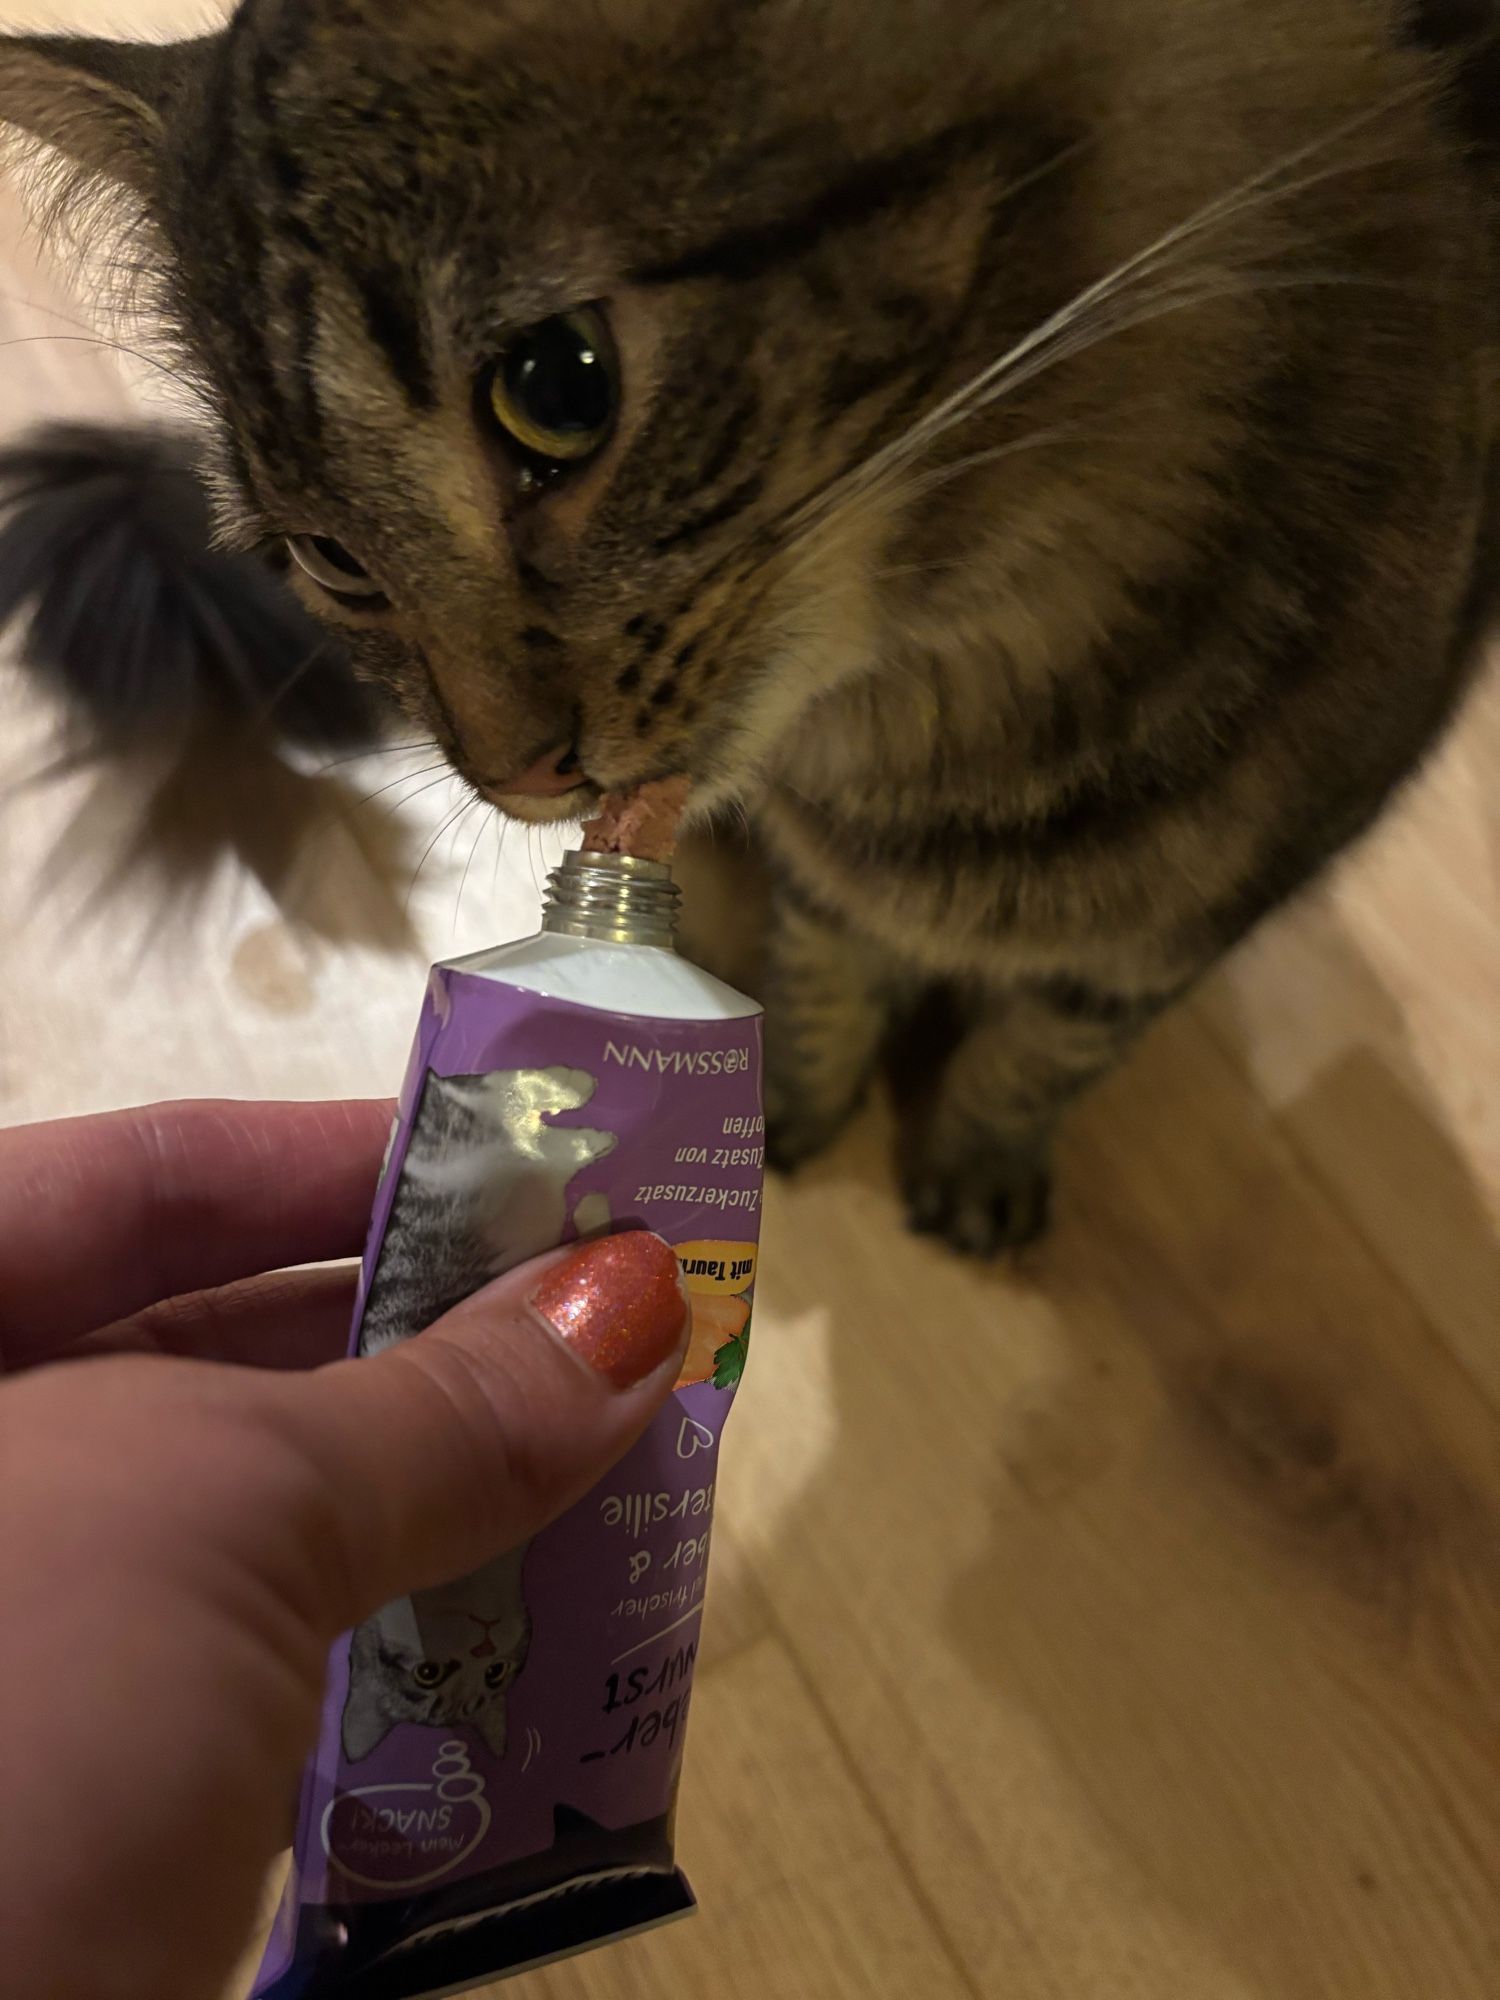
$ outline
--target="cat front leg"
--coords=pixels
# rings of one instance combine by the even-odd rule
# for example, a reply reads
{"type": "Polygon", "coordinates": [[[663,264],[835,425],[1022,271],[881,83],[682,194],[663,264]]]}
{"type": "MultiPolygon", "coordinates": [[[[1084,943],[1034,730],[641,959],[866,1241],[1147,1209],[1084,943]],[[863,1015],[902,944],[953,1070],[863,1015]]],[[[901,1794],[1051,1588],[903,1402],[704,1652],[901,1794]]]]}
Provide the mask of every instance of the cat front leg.
{"type": "Polygon", "coordinates": [[[974,1002],[951,1052],[940,1067],[931,1099],[917,1111],[901,1174],[912,1226],[969,1255],[986,1256],[1027,1245],[1043,1235],[1050,1217],[1050,1148],[1057,1123],[1074,1098],[1107,1071],[1174,993],[1118,993],[1077,978],[1038,979],[974,1002]]]}
{"type": "Polygon", "coordinates": [[[791,887],[778,887],[773,901],[766,943],[765,1093],[768,1160],[773,1167],[788,1171],[817,1155],[832,1142],[858,1104],[878,1062],[892,1015],[899,980],[893,959],[823,911],[810,908],[791,887]]]}

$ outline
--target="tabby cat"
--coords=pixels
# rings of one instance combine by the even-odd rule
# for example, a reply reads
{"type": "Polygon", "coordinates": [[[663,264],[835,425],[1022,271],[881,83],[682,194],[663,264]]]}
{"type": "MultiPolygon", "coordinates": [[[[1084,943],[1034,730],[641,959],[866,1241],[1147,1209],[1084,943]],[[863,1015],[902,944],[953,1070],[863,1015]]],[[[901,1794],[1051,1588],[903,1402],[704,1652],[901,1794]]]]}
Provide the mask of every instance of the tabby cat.
{"type": "Polygon", "coordinates": [[[285,542],[303,595],[478,791],[523,820],[578,819],[604,790],[689,772],[698,818],[745,803],[774,876],[768,1061],[776,1154],[792,1163],[824,1146],[855,1102],[893,1025],[939,995],[948,1039],[923,1131],[903,1157],[913,1218],[973,1252],[1026,1239],[1044,1220],[1047,1146],[1061,1110],[1169,1002],[1370,820],[1449,715],[1479,646],[1496,568],[1500,134],[1492,0],[604,0],[561,8],[546,0],[245,0],[223,32],[160,48],[30,36],[0,45],[0,115],[67,156],[53,195],[74,216],[107,189],[129,210],[128,250],[214,420],[224,532],[233,545],[285,542]]]}

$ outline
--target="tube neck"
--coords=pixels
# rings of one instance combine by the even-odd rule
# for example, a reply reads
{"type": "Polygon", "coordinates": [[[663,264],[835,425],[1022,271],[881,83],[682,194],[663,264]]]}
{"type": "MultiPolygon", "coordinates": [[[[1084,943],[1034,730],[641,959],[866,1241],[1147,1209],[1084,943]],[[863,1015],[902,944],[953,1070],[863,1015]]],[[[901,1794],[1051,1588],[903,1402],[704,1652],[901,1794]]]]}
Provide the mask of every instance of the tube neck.
{"type": "Polygon", "coordinates": [[[543,910],[542,931],[601,942],[674,948],[680,893],[666,864],[627,856],[571,852],[549,876],[543,910]]]}

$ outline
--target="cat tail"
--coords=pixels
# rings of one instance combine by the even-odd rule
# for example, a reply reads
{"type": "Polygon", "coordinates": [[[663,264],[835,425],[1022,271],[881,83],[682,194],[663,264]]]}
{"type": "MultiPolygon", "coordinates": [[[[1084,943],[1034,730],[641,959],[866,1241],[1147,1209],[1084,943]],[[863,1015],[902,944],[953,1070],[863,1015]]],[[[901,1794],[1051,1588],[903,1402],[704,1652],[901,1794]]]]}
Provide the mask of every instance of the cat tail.
{"type": "Polygon", "coordinates": [[[62,704],[70,736],[105,756],[195,734],[205,720],[229,730],[247,724],[289,744],[352,749],[377,737],[379,722],[371,697],[354,679],[337,641],[310,619],[265,556],[223,552],[213,547],[211,507],[197,448],[189,435],[165,429],[55,422],[0,447],[0,624],[19,619],[21,664],[62,704]]]}
{"type": "Polygon", "coordinates": [[[291,923],[323,935],[406,949],[412,934],[397,892],[408,865],[405,834],[364,812],[340,764],[388,734],[388,713],[355,677],[340,641],[305,613],[270,556],[217,549],[202,455],[189,434],[161,427],[54,422],[0,445],[0,624],[14,627],[12,653],[60,713],[61,754],[41,769],[17,772],[0,800],[49,780],[93,773],[93,794],[71,808],[67,830],[43,865],[44,887],[77,864],[99,878],[92,900],[98,905],[138,873],[154,877],[164,915],[191,915],[226,855],[250,871],[291,923]],[[329,830],[353,838],[362,879],[327,870],[329,830]]]}

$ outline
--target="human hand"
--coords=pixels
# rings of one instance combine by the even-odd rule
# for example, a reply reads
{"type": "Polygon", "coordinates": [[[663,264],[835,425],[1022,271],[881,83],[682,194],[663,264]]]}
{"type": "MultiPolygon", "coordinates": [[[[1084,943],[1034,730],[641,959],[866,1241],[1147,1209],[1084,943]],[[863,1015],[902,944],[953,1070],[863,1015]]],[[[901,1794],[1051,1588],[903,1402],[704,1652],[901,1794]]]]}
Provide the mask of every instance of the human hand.
{"type": "Polygon", "coordinates": [[[368,1359],[345,1361],[353,1272],[283,1267],[350,1256],[361,1245],[389,1126],[389,1105],[183,1104],[0,1132],[0,1611],[6,1632],[0,1730],[0,1992],[48,2000],[207,2000],[243,1947],[267,1864],[288,1838],[299,1773],[316,1735],[329,1644],[390,1599],[464,1573],[524,1540],[584,1493],[631,1444],[671,1390],[687,1333],[687,1309],[672,1251],[645,1233],[573,1248],[510,1273],[416,1338],[368,1359]]]}

